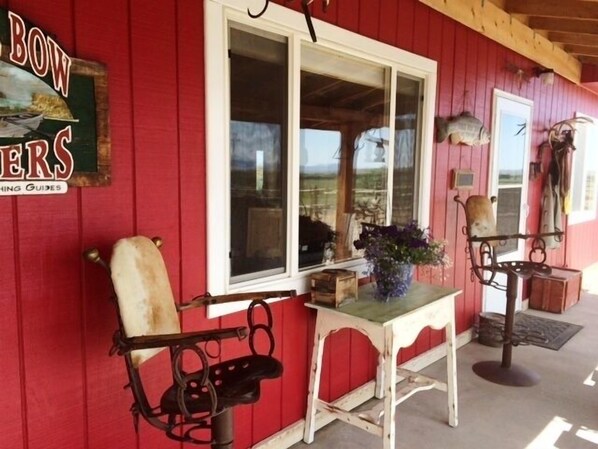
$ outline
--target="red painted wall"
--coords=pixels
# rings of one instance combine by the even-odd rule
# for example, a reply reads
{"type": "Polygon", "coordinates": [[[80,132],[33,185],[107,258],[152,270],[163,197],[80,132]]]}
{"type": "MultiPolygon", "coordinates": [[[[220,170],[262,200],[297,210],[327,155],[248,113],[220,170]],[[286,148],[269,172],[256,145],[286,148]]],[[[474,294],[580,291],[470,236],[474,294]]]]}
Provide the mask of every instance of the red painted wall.
{"type": "MultiPolygon", "coordinates": [[[[0,431],[0,447],[8,449],[36,449],[181,448],[143,423],[136,437],[128,410],[131,398],[122,388],[127,379],[120,359],[106,356],[115,324],[106,279],[97,267],[86,265],[80,255],[84,248],[97,244],[105,253],[117,238],[134,234],[161,235],[165,241],[164,253],[176,296],[185,300],[205,290],[205,154],[202,2],[195,0],[160,1],[124,0],[0,0],[0,5],[9,8],[55,36],[71,55],[104,63],[108,66],[113,178],[111,187],[72,189],[65,195],[45,197],[0,197],[0,286],[0,372],[3,413],[0,431]]],[[[339,26],[439,61],[437,115],[446,116],[470,109],[488,125],[491,118],[492,91],[494,87],[534,100],[532,159],[550,124],[572,116],[578,111],[598,117],[598,97],[558,77],[553,86],[544,86],[536,79],[520,84],[505,68],[507,61],[528,69],[535,64],[412,0],[335,0],[326,15],[314,7],[314,15],[339,26]]],[[[283,379],[265,384],[261,403],[237,408],[236,448],[245,448],[303,417],[313,319],[300,298],[275,304],[277,351],[285,366],[283,379]]],[[[464,289],[457,303],[458,332],[468,330],[480,308],[480,286],[470,281],[461,229],[465,221],[452,200],[455,192],[449,190],[449,175],[452,168],[467,168],[476,171],[475,193],[486,193],[489,149],[452,146],[446,143],[435,145],[431,226],[436,236],[447,237],[454,262],[445,283],[464,289]]],[[[349,331],[332,336],[325,354],[323,398],[335,398],[372,378],[375,353],[365,338],[349,331]]],[[[549,255],[551,264],[582,268],[595,261],[598,248],[598,221],[572,227],[564,248],[549,255]]],[[[401,362],[423,352],[443,340],[438,332],[424,331],[414,346],[400,352],[401,362]]],[[[185,319],[185,328],[204,328],[244,323],[241,313],[210,322],[198,313],[185,319]]],[[[541,181],[530,182],[530,231],[538,230],[541,181]]],[[[224,348],[224,356],[240,353],[242,347],[233,344],[224,348]]]]}

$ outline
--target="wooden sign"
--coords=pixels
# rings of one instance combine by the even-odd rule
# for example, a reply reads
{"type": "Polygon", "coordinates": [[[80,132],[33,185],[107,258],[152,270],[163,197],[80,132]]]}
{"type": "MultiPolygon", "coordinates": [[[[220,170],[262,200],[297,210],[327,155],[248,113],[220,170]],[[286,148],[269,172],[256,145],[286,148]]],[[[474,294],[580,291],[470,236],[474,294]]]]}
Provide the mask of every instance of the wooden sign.
{"type": "Polygon", "coordinates": [[[453,169],[451,179],[451,189],[456,190],[472,190],[474,181],[474,172],[470,170],[462,169],[453,169]]]}
{"type": "Polygon", "coordinates": [[[66,193],[68,186],[97,186],[110,184],[110,143],[108,127],[107,73],[103,65],[70,57],[55,39],[13,12],[0,9],[0,196],[66,193]]]}

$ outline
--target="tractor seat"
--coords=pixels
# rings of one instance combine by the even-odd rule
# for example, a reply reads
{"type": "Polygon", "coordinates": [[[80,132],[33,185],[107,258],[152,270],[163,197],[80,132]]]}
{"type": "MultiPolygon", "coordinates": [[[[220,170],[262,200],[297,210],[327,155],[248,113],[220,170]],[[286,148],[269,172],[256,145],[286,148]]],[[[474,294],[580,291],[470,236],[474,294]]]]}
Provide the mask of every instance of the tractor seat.
{"type": "MultiPolygon", "coordinates": [[[[272,379],[280,377],[283,369],[281,363],[272,357],[261,355],[249,355],[212,365],[209,370],[208,378],[214,387],[217,399],[216,412],[226,408],[241,404],[249,404],[257,402],[260,396],[260,381],[264,379],[272,379]]],[[[212,399],[209,390],[205,387],[201,388],[199,380],[205,375],[200,371],[187,376],[184,398],[184,402],[189,412],[194,413],[211,411],[212,399]]],[[[176,383],[165,391],[160,402],[162,411],[169,413],[181,413],[180,407],[177,400],[177,391],[181,391],[176,383]]]]}

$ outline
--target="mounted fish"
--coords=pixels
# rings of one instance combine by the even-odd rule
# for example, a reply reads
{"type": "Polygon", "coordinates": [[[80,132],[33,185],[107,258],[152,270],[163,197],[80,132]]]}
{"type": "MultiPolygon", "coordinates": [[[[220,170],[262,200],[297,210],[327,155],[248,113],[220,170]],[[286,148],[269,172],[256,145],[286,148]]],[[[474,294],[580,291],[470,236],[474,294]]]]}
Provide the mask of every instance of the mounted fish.
{"type": "Polygon", "coordinates": [[[436,117],[437,137],[437,142],[443,142],[449,135],[451,144],[463,144],[471,146],[476,145],[482,145],[487,144],[490,140],[490,134],[481,121],[475,117],[469,112],[463,112],[462,114],[450,120],[447,120],[440,117],[436,117]]]}

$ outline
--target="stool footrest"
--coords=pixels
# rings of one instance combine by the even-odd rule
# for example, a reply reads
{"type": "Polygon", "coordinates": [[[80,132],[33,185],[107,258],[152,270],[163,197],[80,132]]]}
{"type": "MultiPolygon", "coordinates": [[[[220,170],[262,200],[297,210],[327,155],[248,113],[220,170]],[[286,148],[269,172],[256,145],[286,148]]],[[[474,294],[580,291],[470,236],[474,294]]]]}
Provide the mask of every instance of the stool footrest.
{"type": "MultiPolygon", "coordinates": [[[[399,383],[406,379],[406,384],[396,391],[394,404],[395,408],[399,404],[418,392],[432,389],[436,389],[447,392],[447,387],[446,383],[437,380],[403,368],[396,368],[399,383]]],[[[382,398],[377,404],[370,409],[359,412],[358,416],[362,419],[377,425],[381,425],[383,414],[384,416],[384,402],[382,398]]]]}
{"type": "MultiPolygon", "coordinates": [[[[335,418],[360,428],[381,437],[383,428],[381,423],[384,415],[384,399],[378,401],[373,407],[367,410],[352,412],[343,409],[330,403],[321,400],[317,400],[316,409],[320,411],[332,414],[335,418]]],[[[396,406],[414,394],[420,391],[435,389],[447,392],[447,384],[438,380],[401,368],[397,368],[397,375],[401,380],[406,380],[406,385],[396,391],[394,406],[396,406]]]]}
{"type": "Polygon", "coordinates": [[[401,402],[416,392],[432,389],[436,389],[445,392],[449,391],[446,383],[419,373],[401,368],[396,368],[397,376],[408,381],[407,385],[398,390],[397,391],[396,396],[399,401],[397,404],[401,402]]]}
{"type": "Polygon", "coordinates": [[[382,437],[383,433],[383,427],[379,424],[371,420],[368,415],[363,415],[363,412],[350,412],[327,402],[321,400],[317,400],[316,409],[320,411],[332,414],[335,418],[369,432],[377,436],[382,437]]]}

